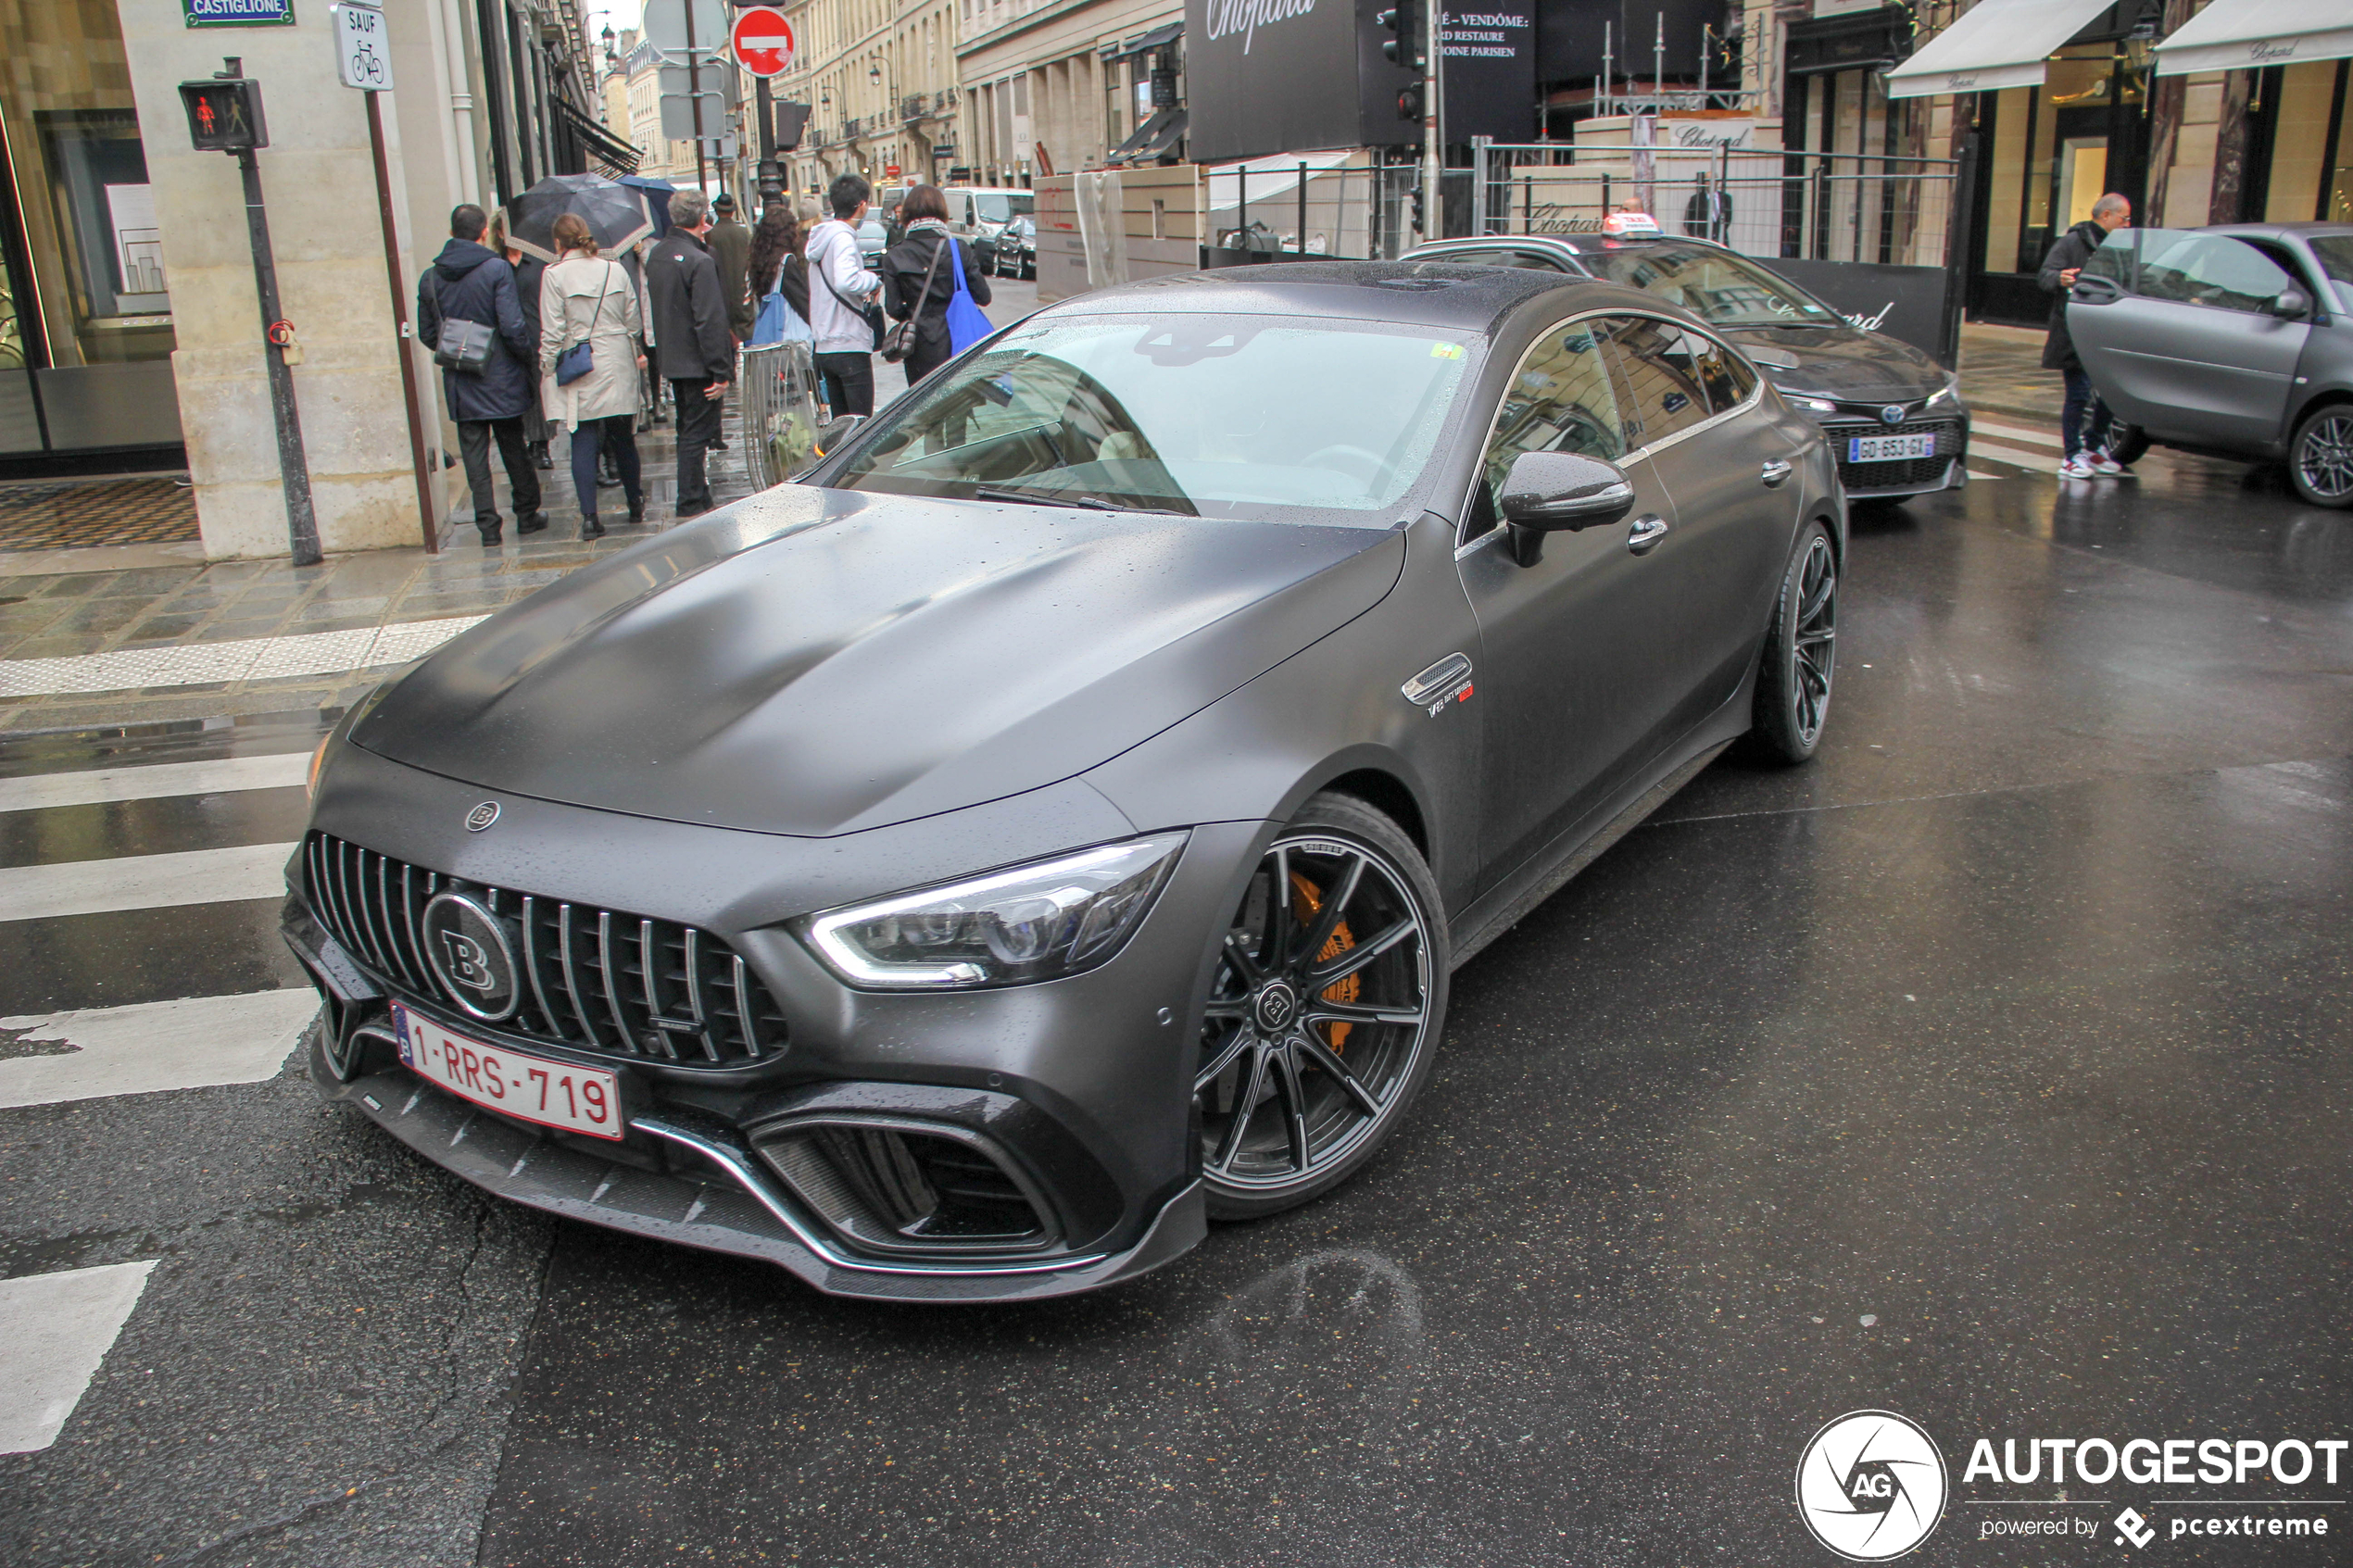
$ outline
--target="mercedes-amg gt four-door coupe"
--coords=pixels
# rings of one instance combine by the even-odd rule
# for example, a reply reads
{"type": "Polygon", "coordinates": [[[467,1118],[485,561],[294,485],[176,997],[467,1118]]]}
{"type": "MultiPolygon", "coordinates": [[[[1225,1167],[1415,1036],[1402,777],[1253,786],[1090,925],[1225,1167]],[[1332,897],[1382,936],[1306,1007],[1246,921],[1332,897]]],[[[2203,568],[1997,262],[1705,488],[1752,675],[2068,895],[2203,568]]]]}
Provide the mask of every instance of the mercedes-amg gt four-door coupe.
{"type": "Polygon", "coordinates": [[[771,1261],[826,1292],[878,1298],[996,1301],[1085,1290],[1138,1274],[1192,1248],[1210,1219],[1260,1216],[1311,1199],[1362,1169],[1415,1102],[1442,1034],[1450,974],[1739,736],[1793,763],[1816,750],[1831,698],[1844,505],[1823,433],[1705,324],[1638,290],[1533,270],[1444,264],[1303,262],[1150,280],[1063,301],[979,344],[840,440],[804,475],[597,562],[472,629],[356,706],[321,747],[284,929],[326,1000],[308,1051],[316,1082],[427,1159],[511,1199],[601,1225],[771,1261]]]}

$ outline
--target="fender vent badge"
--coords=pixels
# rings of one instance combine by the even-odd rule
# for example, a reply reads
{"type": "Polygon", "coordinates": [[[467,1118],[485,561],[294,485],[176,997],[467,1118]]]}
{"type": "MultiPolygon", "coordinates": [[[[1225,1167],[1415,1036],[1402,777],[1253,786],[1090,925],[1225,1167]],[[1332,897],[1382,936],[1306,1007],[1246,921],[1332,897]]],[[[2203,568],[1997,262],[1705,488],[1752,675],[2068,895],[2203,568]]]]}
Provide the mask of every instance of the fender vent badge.
{"type": "Polygon", "coordinates": [[[1433,720],[1451,703],[1468,700],[1472,695],[1472,663],[1465,654],[1454,651],[1427,668],[1399,687],[1402,695],[1415,706],[1426,709],[1433,720]]]}

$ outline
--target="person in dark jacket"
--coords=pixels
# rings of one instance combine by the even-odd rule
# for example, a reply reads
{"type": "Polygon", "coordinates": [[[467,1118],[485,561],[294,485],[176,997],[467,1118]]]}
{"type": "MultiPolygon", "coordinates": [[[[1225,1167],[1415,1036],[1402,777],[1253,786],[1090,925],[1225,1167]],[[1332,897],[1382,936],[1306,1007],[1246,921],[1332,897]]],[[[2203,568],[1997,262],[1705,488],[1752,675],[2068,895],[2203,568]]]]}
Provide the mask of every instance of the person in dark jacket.
{"type": "Polygon", "coordinates": [[[749,256],[753,238],[751,230],[738,220],[734,196],[724,192],[713,203],[714,223],[705,244],[715,261],[726,304],[730,328],[738,345],[749,339],[757,307],[748,292],[749,256]]]}
{"type": "Polygon", "coordinates": [[[451,210],[449,240],[420,282],[417,316],[420,332],[427,345],[438,345],[444,320],[478,322],[493,328],[487,360],[478,373],[446,370],[445,389],[450,416],[459,427],[461,455],[483,545],[493,548],[502,542],[502,519],[497,508],[488,449],[495,436],[513,496],[519,535],[546,529],[538,475],[525,450],[522,418],[533,406],[537,349],[521,307],[513,270],[498,253],[481,244],[489,220],[481,207],[464,203],[451,210]]]}
{"type": "Polygon", "coordinates": [[[905,237],[885,255],[881,266],[887,313],[896,320],[915,320],[914,344],[903,365],[910,386],[953,356],[945,311],[955,292],[954,257],[960,254],[966,286],[976,305],[991,303],[990,283],[975,250],[960,245],[934,264],[935,253],[950,245],[945,194],[936,186],[923,183],[910,191],[900,207],[907,225],[905,237]]]}
{"type": "Polygon", "coordinates": [[[683,521],[712,508],[706,469],[706,452],[720,433],[722,404],[735,373],[735,345],[718,268],[705,243],[712,226],[708,197],[686,190],[670,197],[671,231],[650,251],[645,268],[647,295],[653,319],[654,350],[661,375],[670,382],[677,414],[676,516],[683,521]]]}
{"type": "Polygon", "coordinates": [[[2106,443],[2110,416],[2074,350],[2067,325],[2067,299],[2079,273],[2109,233],[2130,222],[2130,200],[2120,194],[2109,193],[2098,198],[2088,220],[2074,225],[2054,243],[2040,264],[2038,286],[2054,296],[2041,366],[2063,371],[2066,387],[2062,414],[2063,459],[2057,471],[2064,478],[2114,477],[2130,471],[2107,455],[2106,443]]]}
{"type": "Polygon", "coordinates": [[[1685,234],[1727,244],[1732,211],[1731,197],[1728,192],[1712,184],[1708,174],[1703,171],[1698,174],[1696,188],[1685,206],[1683,228],[1685,234]]]}
{"type": "MultiPolygon", "coordinates": [[[[534,344],[535,363],[541,338],[540,295],[547,263],[518,248],[504,233],[501,215],[493,215],[486,244],[500,252],[515,272],[518,299],[534,344]]],[[[535,377],[533,405],[523,417],[524,446],[535,468],[545,471],[552,468],[548,424],[542,408],[539,381],[535,377]]]]}

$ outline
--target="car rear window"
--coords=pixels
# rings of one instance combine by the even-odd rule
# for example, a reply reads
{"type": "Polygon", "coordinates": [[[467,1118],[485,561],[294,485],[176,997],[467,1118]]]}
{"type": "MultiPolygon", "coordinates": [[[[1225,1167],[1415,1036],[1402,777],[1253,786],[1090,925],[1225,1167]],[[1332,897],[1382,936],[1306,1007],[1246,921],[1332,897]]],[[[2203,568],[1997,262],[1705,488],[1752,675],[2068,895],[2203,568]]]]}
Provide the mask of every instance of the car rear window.
{"type": "Polygon", "coordinates": [[[2340,307],[2353,311],[2353,235],[2328,235],[2310,239],[2310,246],[2323,271],[2339,296],[2340,307]]]}

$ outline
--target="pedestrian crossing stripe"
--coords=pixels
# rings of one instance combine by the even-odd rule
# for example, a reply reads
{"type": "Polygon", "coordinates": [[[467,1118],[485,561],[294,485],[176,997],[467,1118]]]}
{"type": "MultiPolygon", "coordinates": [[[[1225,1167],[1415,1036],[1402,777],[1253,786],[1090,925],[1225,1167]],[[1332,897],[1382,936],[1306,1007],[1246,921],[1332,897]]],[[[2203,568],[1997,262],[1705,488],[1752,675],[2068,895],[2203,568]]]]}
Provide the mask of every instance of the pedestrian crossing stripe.
{"type": "Polygon", "coordinates": [[[309,752],[301,751],[216,759],[47,773],[0,781],[0,812],[38,809],[302,785],[306,781],[309,752]]]}
{"type": "Polygon", "coordinates": [[[480,615],[338,631],[113,650],[93,654],[0,661],[0,697],[44,696],[339,673],[402,663],[422,657],[488,617],[480,615]]]}
{"type": "Polygon", "coordinates": [[[49,1448],[73,1412],[139,1300],[156,1261],[150,1260],[0,1280],[0,1453],[35,1452],[49,1448]]]}
{"type": "Polygon", "coordinates": [[[285,892],[283,868],[298,846],[286,842],[0,868],[0,922],[279,897],[285,892]]]}
{"type": "Polygon", "coordinates": [[[0,1108],[19,1108],[93,1098],[258,1082],[276,1076],[319,1008],[318,995],[306,987],[1,1018],[0,1027],[22,1044],[61,1044],[72,1047],[64,1053],[24,1056],[0,1061],[0,1108]]]}

